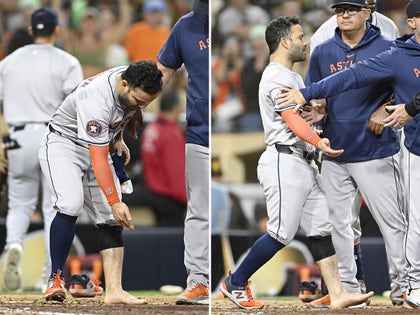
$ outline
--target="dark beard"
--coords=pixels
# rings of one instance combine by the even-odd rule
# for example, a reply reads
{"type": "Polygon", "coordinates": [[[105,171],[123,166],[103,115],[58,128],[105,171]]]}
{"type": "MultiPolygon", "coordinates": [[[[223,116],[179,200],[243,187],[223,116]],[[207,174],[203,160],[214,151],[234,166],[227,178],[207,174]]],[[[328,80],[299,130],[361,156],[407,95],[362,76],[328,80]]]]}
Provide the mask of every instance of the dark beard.
{"type": "Polygon", "coordinates": [[[133,110],[130,107],[130,105],[127,97],[119,95],[118,96],[118,101],[120,105],[120,106],[123,110],[124,114],[126,114],[133,110]]]}

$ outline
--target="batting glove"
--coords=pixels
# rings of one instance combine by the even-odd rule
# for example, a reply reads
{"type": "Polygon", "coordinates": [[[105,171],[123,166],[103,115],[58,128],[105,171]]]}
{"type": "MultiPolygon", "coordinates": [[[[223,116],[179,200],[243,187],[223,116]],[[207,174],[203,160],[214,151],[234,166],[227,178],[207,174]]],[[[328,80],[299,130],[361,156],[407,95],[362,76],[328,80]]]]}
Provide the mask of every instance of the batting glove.
{"type": "Polygon", "coordinates": [[[123,151],[121,156],[117,156],[117,152],[116,152],[111,155],[111,156],[116,174],[119,179],[121,187],[121,192],[124,194],[130,194],[133,192],[133,188],[131,180],[124,168],[124,165],[126,160],[126,156],[124,152],[123,151]]]}

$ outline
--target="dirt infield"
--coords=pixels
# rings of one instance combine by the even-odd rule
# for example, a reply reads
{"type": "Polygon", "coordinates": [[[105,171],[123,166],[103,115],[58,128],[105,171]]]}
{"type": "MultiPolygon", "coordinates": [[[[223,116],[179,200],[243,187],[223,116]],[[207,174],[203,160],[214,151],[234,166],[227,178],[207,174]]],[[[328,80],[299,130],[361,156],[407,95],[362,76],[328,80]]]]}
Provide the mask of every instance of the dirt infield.
{"type": "MultiPolygon", "coordinates": [[[[150,304],[144,305],[104,305],[101,297],[97,298],[81,298],[75,299],[69,296],[63,303],[57,302],[46,302],[42,295],[0,295],[0,314],[7,314],[14,315],[18,314],[45,315],[61,315],[70,314],[99,315],[97,314],[127,315],[148,314],[153,315],[157,314],[192,315],[209,315],[208,307],[204,306],[186,305],[175,305],[176,296],[157,295],[141,297],[147,299],[150,304]]],[[[212,301],[211,311],[211,315],[269,315],[273,314],[288,315],[308,314],[321,315],[326,314],[351,315],[372,314],[397,315],[418,314],[419,310],[409,310],[402,307],[393,306],[388,299],[374,298],[369,307],[361,309],[349,309],[338,311],[330,311],[327,309],[312,309],[298,300],[292,298],[292,300],[264,300],[265,306],[262,310],[243,310],[239,308],[227,299],[216,299],[212,301]]]]}
{"type": "Polygon", "coordinates": [[[392,303],[386,299],[379,299],[381,300],[374,299],[369,306],[361,309],[348,309],[337,311],[330,311],[327,309],[317,309],[309,308],[308,305],[301,302],[296,297],[296,300],[289,301],[281,300],[264,300],[265,305],[263,309],[259,310],[243,310],[238,307],[227,299],[218,299],[212,301],[211,314],[214,315],[251,315],[249,314],[257,315],[276,314],[287,315],[291,314],[296,315],[300,314],[311,315],[309,314],[320,315],[326,314],[330,315],[337,314],[341,315],[376,314],[392,315],[397,314],[401,315],[412,314],[419,314],[419,310],[409,310],[399,306],[392,306],[392,303]]]}
{"type": "Polygon", "coordinates": [[[81,298],[75,299],[69,296],[63,303],[57,302],[49,302],[45,301],[44,297],[40,295],[0,295],[0,314],[8,314],[12,315],[21,314],[32,314],[53,315],[76,314],[83,314],[87,315],[92,314],[132,315],[143,314],[173,314],[204,315],[208,315],[209,311],[207,306],[186,305],[175,305],[176,296],[152,296],[142,297],[148,299],[148,304],[144,305],[104,305],[101,297],[95,298],[81,298]]]}

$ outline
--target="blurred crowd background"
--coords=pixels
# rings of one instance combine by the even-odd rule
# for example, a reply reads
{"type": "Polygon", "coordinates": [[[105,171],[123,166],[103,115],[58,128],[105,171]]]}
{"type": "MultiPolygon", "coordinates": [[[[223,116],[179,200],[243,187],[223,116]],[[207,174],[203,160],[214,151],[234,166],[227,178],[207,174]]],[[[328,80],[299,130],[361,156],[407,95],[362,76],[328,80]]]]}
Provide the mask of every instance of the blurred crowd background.
{"type": "MultiPolygon", "coordinates": [[[[232,228],[261,228],[265,226],[258,220],[259,216],[264,217],[264,198],[256,179],[257,160],[264,147],[261,122],[258,106],[258,85],[263,70],[268,62],[268,50],[264,40],[265,27],[270,20],[279,16],[296,15],[300,17],[308,45],[308,56],[310,37],[321,24],[333,15],[332,0],[211,0],[211,93],[212,169],[213,181],[227,186],[233,218],[232,228]]],[[[156,60],[159,51],[169,34],[171,28],[178,18],[191,10],[193,0],[0,0],[0,60],[18,48],[33,41],[26,31],[32,11],[42,6],[50,6],[59,13],[60,35],[56,45],[77,57],[81,63],[86,78],[111,67],[128,64],[139,59],[156,60]]],[[[165,164],[169,174],[171,169],[178,168],[181,163],[172,157],[185,149],[181,140],[175,145],[157,133],[163,115],[183,133],[185,125],[185,93],[187,78],[186,70],[181,70],[164,93],[144,111],[145,124],[159,123],[135,140],[126,135],[126,140],[131,150],[132,160],[127,169],[135,187],[135,193],[124,198],[140,217],[138,224],[164,226],[172,225],[182,226],[183,219],[161,222],[161,208],[175,207],[179,217],[185,208],[185,196],[168,192],[180,189],[167,189],[167,187],[180,187],[185,178],[177,176],[177,180],[164,183],[166,190],[157,191],[145,176],[154,177],[164,175],[148,172],[142,156],[141,141],[167,147],[170,142],[174,151],[154,150],[155,158],[148,153],[148,159],[158,159],[165,164]],[[174,97],[164,97],[176,93],[175,104],[168,104],[174,97]],[[168,115],[168,108],[176,108],[168,115]]],[[[400,34],[407,33],[405,18],[405,2],[398,0],[376,0],[376,10],[390,17],[400,29],[400,34]]],[[[297,63],[294,70],[305,77],[308,58],[305,62],[297,63]]],[[[0,201],[0,217],[5,219],[7,209],[4,196],[0,201]]]]}
{"type": "MultiPolygon", "coordinates": [[[[157,61],[157,55],[168,37],[172,27],[181,16],[191,11],[193,0],[0,0],[0,60],[20,47],[34,42],[27,30],[32,12],[40,7],[49,6],[59,13],[60,30],[56,46],[72,54],[80,61],[85,79],[112,67],[126,65],[137,60],[150,60],[157,61]]],[[[156,148],[165,144],[165,139],[157,133],[149,132],[147,138],[141,132],[138,140],[126,135],[126,141],[131,150],[132,160],[127,170],[135,187],[135,194],[125,196],[127,201],[134,210],[135,222],[142,225],[159,225],[157,211],[160,202],[172,202],[178,206],[186,208],[185,187],[183,195],[160,195],[158,199],[150,197],[154,192],[145,179],[140,147],[141,140],[152,143],[156,148]]],[[[185,122],[185,98],[187,79],[186,71],[182,68],[177,72],[175,77],[161,96],[150,104],[144,113],[145,127],[155,122],[175,124],[183,137],[185,122]]],[[[185,142],[183,138],[176,142],[176,148],[164,155],[157,149],[149,155],[149,159],[158,158],[168,163],[179,163],[179,159],[173,162],[171,156],[184,154],[185,142]]],[[[0,200],[0,218],[5,219],[7,210],[7,191],[3,191],[0,200]]],[[[180,219],[166,224],[183,226],[182,211],[177,211],[180,219]]],[[[42,222],[40,211],[35,211],[33,222],[42,222]]],[[[2,137],[7,133],[7,128],[2,127],[2,137]]],[[[78,220],[87,222],[88,218],[83,216],[78,220]]],[[[178,178],[180,182],[185,182],[185,177],[178,178]]],[[[177,183],[165,183],[166,187],[177,183]]],[[[176,169],[176,164],[167,166],[176,169]]]]}
{"type": "MultiPolygon", "coordinates": [[[[309,43],[312,35],[320,25],[334,14],[331,8],[332,0],[235,0],[212,0],[212,123],[212,133],[218,133],[263,131],[258,109],[258,86],[261,75],[268,62],[268,49],[265,43],[265,25],[272,19],[279,16],[288,16],[295,15],[300,17],[308,46],[308,53],[306,62],[296,63],[294,70],[304,77],[309,59],[309,43]]],[[[400,30],[400,35],[407,32],[405,20],[405,8],[406,2],[397,0],[376,0],[377,11],[386,15],[394,21],[400,30]]]]}

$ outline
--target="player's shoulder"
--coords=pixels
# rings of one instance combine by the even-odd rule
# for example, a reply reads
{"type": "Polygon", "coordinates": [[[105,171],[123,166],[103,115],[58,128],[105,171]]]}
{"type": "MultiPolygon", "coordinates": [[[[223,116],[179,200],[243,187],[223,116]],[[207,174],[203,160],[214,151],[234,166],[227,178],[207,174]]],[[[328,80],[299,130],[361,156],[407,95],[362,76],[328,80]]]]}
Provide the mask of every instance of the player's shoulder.
{"type": "Polygon", "coordinates": [[[29,55],[30,57],[30,49],[27,47],[30,45],[25,45],[15,50],[9,54],[5,56],[1,61],[0,59],[0,65],[3,70],[7,70],[8,68],[11,72],[17,66],[19,66],[22,62],[22,60],[26,60],[29,55]]]}
{"type": "Polygon", "coordinates": [[[26,45],[21,47],[20,47],[15,50],[9,54],[5,56],[5,58],[1,60],[0,61],[11,60],[15,59],[16,58],[21,58],[21,56],[25,54],[30,53],[30,46],[32,45],[26,45]]]}
{"type": "Polygon", "coordinates": [[[68,52],[56,46],[52,46],[48,47],[48,53],[52,59],[56,61],[56,63],[61,65],[60,68],[69,66],[80,65],[80,63],[78,59],[74,56],[68,52]]]}
{"type": "Polygon", "coordinates": [[[390,18],[378,12],[374,12],[372,15],[372,21],[371,23],[379,27],[382,33],[388,37],[392,39],[394,39],[399,36],[399,30],[397,26],[394,21],[390,18]]]}
{"type": "Polygon", "coordinates": [[[78,60],[75,56],[66,51],[61,48],[56,46],[51,46],[54,48],[52,48],[55,54],[59,55],[57,56],[62,56],[64,58],[71,60],[78,60]]]}
{"type": "Polygon", "coordinates": [[[295,88],[296,76],[297,74],[279,63],[273,62],[268,65],[263,73],[262,77],[260,86],[262,87],[262,90],[272,90],[273,87],[284,86],[295,88]]]}
{"type": "Polygon", "coordinates": [[[179,18],[175,25],[182,25],[188,23],[193,19],[195,19],[199,16],[192,11],[190,12],[185,14],[179,18]]]}
{"type": "Polygon", "coordinates": [[[337,22],[335,16],[333,16],[319,26],[315,32],[311,37],[310,42],[311,48],[312,50],[320,44],[324,42],[324,41],[333,37],[334,37],[334,33],[337,26],[337,22]]]}
{"type": "Polygon", "coordinates": [[[394,21],[390,18],[383,14],[379,12],[376,11],[372,13],[372,14],[374,18],[375,19],[379,22],[381,22],[389,24],[396,28],[398,28],[397,27],[394,21]]]}

